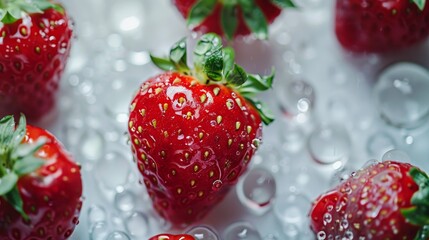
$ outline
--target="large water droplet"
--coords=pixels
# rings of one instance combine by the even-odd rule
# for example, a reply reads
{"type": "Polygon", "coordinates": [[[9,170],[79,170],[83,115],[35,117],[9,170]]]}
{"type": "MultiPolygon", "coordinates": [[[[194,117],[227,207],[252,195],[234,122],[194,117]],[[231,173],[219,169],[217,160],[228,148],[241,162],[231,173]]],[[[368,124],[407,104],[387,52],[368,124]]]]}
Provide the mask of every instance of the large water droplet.
{"type": "Polygon", "coordinates": [[[372,135],[368,138],[366,149],[367,147],[368,154],[374,157],[378,157],[381,156],[386,152],[395,148],[396,144],[393,138],[388,133],[384,132],[377,132],[372,135]]]}
{"type": "Polygon", "coordinates": [[[277,96],[281,105],[282,109],[286,115],[292,118],[297,118],[301,116],[299,115],[305,116],[312,111],[315,99],[315,95],[313,87],[305,81],[294,81],[292,82],[284,82],[284,86],[280,86],[276,88],[277,96]]]}
{"type": "Polygon", "coordinates": [[[374,88],[374,97],[381,116],[387,123],[395,127],[402,128],[414,128],[419,126],[426,122],[429,116],[429,93],[429,73],[422,67],[418,65],[410,63],[398,63],[389,67],[380,75],[379,79],[374,88]]]}
{"type": "Polygon", "coordinates": [[[110,152],[106,154],[104,160],[97,163],[95,175],[100,184],[109,189],[114,189],[118,187],[126,184],[131,171],[129,163],[126,156],[119,152],[113,151],[115,152],[110,152]]]}
{"type": "Polygon", "coordinates": [[[197,240],[218,240],[219,238],[217,234],[214,230],[209,227],[205,226],[195,226],[188,230],[186,233],[195,237],[196,239],[197,240]]]}
{"type": "Polygon", "coordinates": [[[241,179],[236,189],[238,197],[242,204],[254,213],[259,215],[267,212],[270,208],[276,192],[276,183],[274,177],[271,172],[265,169],[260,168],[253,169],[241,179]]]}
{"type": "Polygon", "coordinates": [[[96,222],[91,228],[89,234],[90,232],[90,239],[93,240],[105,240],[109,233],[109,229],[107,223],[105,222],[96,222]]]}
{"type": "Polygon", "coordinates": [[[227,240],[261,240],[261,237],[259,233],[254,226],[247,222],[238,222],[231,225],[225,230],[224,235],[224,239],[227,240]]]}
{"type": "Polygon", "coordinates": [[[393,161],[397,161],[407,163],[411,163],[411,160],[409,156],[406,152],[397,149],[393,149],[385,153],[382,158],[382,161],[389,161],[389,160],[393,161]]]}
{"type": "Polygon", "coordinates": [[[129,190],[127,190],[120,192],[116,193],[114,201],[116,208],[124,212],[127,212],[132,210],[133,209],[134,209],[136,202],[136,198],[137,198],[135,194],[129,190]]]}
{"type": "Polygon", "coordinates": [[[88,211],[88,220],[90,224],[93,224],[99,222],[105,222],[107,219],[107,214],[105,209],[101,206],[97,205],[94,205],[90,207],[88,211]]]}
{"type": "Polygon", "coordinates": [[[125,219],[125,227],[128,233],[133,236],[138,237],[142,237],[146,235],[148,233],[149,229],[149,222],[148,218],[144,213],[138,212],[133,212],[129,217],[125,219]]]}
{"type": "Polygon", "coordinates": [[[316,129],[310,136],[308,142],[308,147],[311,155],[314,160],[319,163],[324,164],[334,164],[337,170],[344,165],[348,160],[351,149],[350,148],[351,142],[349,136],[347,132],[343,127],[336,125],[329,125],[316,129]]]}

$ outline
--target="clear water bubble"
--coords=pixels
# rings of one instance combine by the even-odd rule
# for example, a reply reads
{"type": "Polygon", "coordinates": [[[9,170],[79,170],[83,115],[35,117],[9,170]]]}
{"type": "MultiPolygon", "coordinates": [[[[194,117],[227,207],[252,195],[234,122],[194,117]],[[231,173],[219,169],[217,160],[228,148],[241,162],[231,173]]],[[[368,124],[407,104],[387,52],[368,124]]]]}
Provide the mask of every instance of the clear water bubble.
{"type": "Polygon", "coordinates": [[[83,157],[91,161],[96,161],[100,159],[101,158],[104,151],[105,145],[105,141],[102,134],[97,129],[89,128],[83,132],[83,133],[79,142],[79,146],[80,152],[82,156],[83,157]]]}
{"type": "Polygon", "coordinates": [[[296,80],[291,82],[285,82],[283,85],[276,88],[277,95],[280,102],[281,107],[286,116],[293,118],[299,117],[299,115],[306,115],[312,112],[313,106],[314,108],[315,95],[313,87],[308,83],[304,81],[300,80],[296,80]]]}
{"type": "Polygon", "coordinates": [[[381,156],[386,152],[395,148],[396,145],[395,141],[391,135],[385,132],[381,131],[380,131],[373,134],[368,138],[366,148],[369,155],[376,157],[381,156]]]}
{"type": "Polygon", "coordinates": [[[91,227],[89,232],[90,238],[92,240],[105,240],[109,233],[110,232],[108,226],[106,222],[97,222],[91,227]]]}
{"type": "Polygon", "coordinates": [[[213,191],[217,191],[221,189],[223,185],[223,182],[220,180],[215,180],[212,185],[212,189],[213,191]]]}
{"type": "Polygon", "coordinates": [[[106,239],[107,240],[131,240],[131,239],[125,232],[119,231],[115,231],[111,233],[110,233],[106,239]]]}
{"type": "Polygon", "coordinates": [[[276,192],[276,182],[274,177],[271,172],[263,168],[254,168],[248,173],[243,177],[240,180],[236,189],[238,197],[241,203],[249,209],[253,214],[261,215],[267,212],[271,208],[271,204],[275,196],[276,192]]]}
{"type": "Polygon", "coordinates": [[[286,234],[290,234],[295,235],[294,231],[298,231],[297,235],[304,231],[307,225],[307,216],[311,206],[311,201],[304,195],[299,193],[288,191],[290,192],[284,192],[277,196],[274,205],[274,213],[279,222],[282,224],[283,230],[286,234]],[[294,228],[295,225],[298,229],[294,228]]]}
{"type": "Polygon", "coordinates": [[[367,161],[362,165],[362,168],[366,168],[376,165],[380,163],[381,162],[375,159],[371,159],[367,161]]]}
{"type": "Polygon", "coordinates": [[[129,190],[124,190],[126,191],[118,192],[115,194],[114,203],[117,209],[121,211],[126,212],[133,210],[135,207],[137,199],[137,197],[133,192],[129,190]]]}
{"type": "Polygon", "coordinates": [[[351,142],[348,134],[344,127],[337,125],[328,125],[317,128],[313,131],[309,137],[308,142],[308,148],[310,153],[312,157],[317,163],[324,164],[330,164],[335,165],[337,169],[341,168],[348,160],[350,153],[351,149],[350,148],[351,142]]]}
{"type": "Polygon", "coordinates": [[[135,212],[125,219],[125,227],[127,231],[131,236],[138,237],[142,237],[148,234],[149,230],[149,220],[147,216],[144,213],[140,212],[135,212]]]}
{"type": "Polygon", "coordinates": [[[197,240],[218,240],[219,238],[217,234],[214,230],[209,227],[205,226],[197,226],[193,227],[187,231],[186,232],[186,233],[195,237],[196,239],[197,240]]]}
{"type": "Polygon", "coordinates": [[[95,171],[95,175],[100,185],[101,185],[110,189],[114,189],[118,187],[123,186],[127,183],[131,170],[129,163],[126,156],[124,156],[121,152],[113,151],[109,152],[105,155],[103,160],[98,162],[96,167],[97,171],[95,171]]]}
{"type": "Polygon", "coordinates": [[[398,128],[416,128],[427,122],[429,115],[429,93],[429,72],[417,64],[403,62],[395,64],[389,67],[380,75],[379,79],[374,88],[374,92],[375,102],[382,118],[389,124],[398,128]]]}
{"type": "Polygon", "coordinates": [[[103,206],[97,205],[92,205],[88,210],[88,218],[87,218],[90,224],[94,224],[98,222],[106,222],[107,220],[107,215],[106,211],[103,206]]]}
{"type": "Polygon", "coordinates": [[[224,240],[260,240],[262,239],[259,233],[254,226],[247,222],[239,222],[231,224],[228,228],[227,227],[224,233],[224,240]]]}
{"type": "Polygon", "coordinates": [[[342,167],[344,168],[339,169],[336,171],[335,172],[331,178],[330,182],[330,186],[332,186],[333,187],[338,185],[351,177],[351,175],[355,171],[347,167],[342,167]]]}
{"type": "Polygon", "coordinates": [[[393,161],[397,161],[407,163],[411,163],[411,159],[407,153],[401,150],[395,149],[394,149],[385,153],[382,157],[382,161],[389,161],[389,160],[393,161]]]}

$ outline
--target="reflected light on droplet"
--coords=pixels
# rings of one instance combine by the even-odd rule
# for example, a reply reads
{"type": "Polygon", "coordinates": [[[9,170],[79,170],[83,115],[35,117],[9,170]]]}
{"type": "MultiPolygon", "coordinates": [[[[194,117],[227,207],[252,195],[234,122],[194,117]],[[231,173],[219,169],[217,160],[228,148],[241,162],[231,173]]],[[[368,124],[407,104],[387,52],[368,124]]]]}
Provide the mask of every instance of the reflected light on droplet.
{"type": "Polygon", "coordinates": [[[139,27],[140,25],[140,19],[135,16],[130,16],[126,18],[125,18],[121,21],[120,26],[121,30],[126,31],[130,31],[135,29],[139,27]]]}

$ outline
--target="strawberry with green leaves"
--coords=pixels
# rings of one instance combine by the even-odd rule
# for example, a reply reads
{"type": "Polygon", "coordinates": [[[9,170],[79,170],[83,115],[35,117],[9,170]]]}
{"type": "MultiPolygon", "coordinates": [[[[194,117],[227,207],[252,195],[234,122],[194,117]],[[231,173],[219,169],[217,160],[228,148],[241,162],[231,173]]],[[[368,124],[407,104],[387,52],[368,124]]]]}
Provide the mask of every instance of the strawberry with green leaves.
{"type": "Polygon", "coordinates": [[[194,236],[188,235],[183,234],[179,235],[165,234],[161,234],[150,238],[149,240],[195,240],[194,236]]]}
{"type": "Polygon", "coordinates": [[[78,222],[79,215],[82,204],[82,183],[79,166],[71,160],[70,155],[64,150],[62,145],[57,141],[55,137],[43,129],[27,125],[24,116],[20,118],[18,126],[15,126],[14,116],[6,116],[0,120],[0,239],[26,240],[35,239],[50,239],[60,240],[69,238],[78,222]]]}
{"type": "Polygon", "coordinates": [[[262,122],[268,124],[274,119],[265,111],[261,103],[253,99],[255,93],[270,89],[274,75],[264,77],[247,74],[241,67],[234,63],[234,51],[230,48],[222,48],[222,39],[214,34],[207,34],[202,36],[194,51],[194,68],[189,68],[187,64],[186,41],[181,40],[171,48],[169,60],[151,56],[154,63],[166,72],[153,77],[143,83],[132,101],[129,122],[129,131],[134,157],[156,211],[163,217],[176,225],[189,224],[201,218],[217,203],[222,200],[224,196],[246,169],[262,137],[262,122]]]}
{"type": "Polygon", "coordinates": [[[425,240],[429,239],[429,177],[419,169],[409,164],[392,161],[385,161],[365,168],[359,171],[330,191],[320,196],[315,202],[310,213],[312,229],[319,239],[380,239],[425,240]]]}
{"type": "Polygon", "coordinates": [[[225,36],[229,39],[239,36],[248,35],[252,33],[257,37],[265,40],[268,36],[268,25],[271,23],[280,15],[282,8],[294,8],[296,4],[291,0],[173,0],[174,3],[180,12],[187,20],[188,25],[196,31],[205,33],[212,32],[225,36]]]}
{"type": "Polygon", "coordinates": [[[340,43],[344,48],[353,52],[388,52],[411,46],[426,39],[429,35],[429,4],[424,0],[400,0],[390,1],[346,0],[336,0],[335,23],[335,27],[336,35],[340,43]]]}
{"type": "Polygon", "coordinates": [[[11,114],[18,116],[21,112],[26,114],[28,120],[37,120],[48,113],[55,106],[55,99],[59,86],[60,79],[66,64],[70,49],[72,35],[73,31],[72,24],[63,8],[59,5],[48,0],[0,0],[0,112],[0,116],[11,114]]]}

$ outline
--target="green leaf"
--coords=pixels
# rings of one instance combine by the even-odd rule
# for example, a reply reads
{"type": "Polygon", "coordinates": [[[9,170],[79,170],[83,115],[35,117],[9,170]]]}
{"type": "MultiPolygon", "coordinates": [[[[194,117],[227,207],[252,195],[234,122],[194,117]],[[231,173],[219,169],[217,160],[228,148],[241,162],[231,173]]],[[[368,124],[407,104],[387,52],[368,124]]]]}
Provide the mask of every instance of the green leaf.
{"type": "Polygon", "coordinates": [[[43,13],[42,9],[38,8],[35,4],[27,3],[28,2],[24,2],[22,3],[18,3],[19,8],[27,13],[43,13]]]}
{"type": "Polygon", "coordinates": [[[225,76],[232,70],[233,70],[235,62],[235,54],[233,48],[229,47],[227,47],[223,49],[223,56],[224,66],[223,73],[225,76]]]}
{"type": "Polygon", "coordinates": [[[9,202],[21,215],[25,220],[27,220],[29,219],[23,208],[23,202],[18,189],[16,186],[13,189],[4,196],[7,202],[9,202]]]}
{"type": "Polygon", "coordinates": [[[12,148],[15,148],[21,144],[26,134],[26,120],[24,115],[22,113],[18,124],[18,125],[15,130],[12,137],[12,148]]]}
{"type": "Polygon", "coordinates": [[[5,24],[9,24],[13,23],[19,19],[15,18],[7,11],[5,15],[4,16],[1,21],[3,21],[1,22],[5,24]]]}
{"type": "Polygon", "coordinates": [[[5,153],[5,151],[9,151],[11,148],[11,142],[13,138],[15,127],[15,122],[13,116],[6,116],[0,120],[0,155],[5,153]]]}
{"type": "Polygon", "coordinates": [[[20,176],[25,175],[29,173],[33,172],[45,164],[45,161],[39,158],[32,156],[28,156],[16,162],[14,166],[13,167],[13,171],[20,176]]]}
{"type": "Polygon", "coordinates": [[[46,144],[47,140],[47,138],[43,137],[39,137],[36,142],[32,143],[24,144],[20,144],[13,152],[11,157],[18,160],[22,158],[24,158],[28,156],[32,156],[42,147],[46,144]]]}
{"type": "Polygon", "coordinates": [[[150,55],[150,57],[153,63],[159,68],[165,71],[171,71],[176,70],[176,66],[171,60],[162,58],[159,58],[152,55],[150,55]]]}
{"type": "Polygon", "coordinates": [[[252,95],[260,92],[265,91],[271,88],[274,79],[275,73],[274,69],[271,74],[267,76],[253,75],[249,74],[248,76],[248,80],[242,85],[238,88],[237,89],[242,95],[247,96],[252,96],[252,95]]]}
{"type": "Polygon", "coordinates": [[[188,26],[195,27],[193,26],[197,26],[200,24],[213,12],[218,1],[216,0],[198,0],[192,8],[189,13],[187,21],[188,26]]]}
{"type": "Polygon", "coordinates": [[[267,39],[268,37],[268,23],[264,14],[261,9],[257,6],[254,0],[238,0],[240,6],[243,13],[243,17],[246,24],[256,37],[262,39],[267,39]]]}
{"type": "Polygon", "coordinates": [[[401,212],[406,219],[411,223],[420,226],[429,225],[429,178],[426,173],[415,167],[410,169],[409,174],[413,179],[418,186],[419,186],[419,190],[412,195],[411,202],[412,206],[408,208],[402,209],[401,208],[401,212]]]}
{"type": "Polygon", "coordinates": [[[274,116],[267,106],[263,103],[259,101],[257,101],[247,97],[245,97],[247,101],[248,101],[255,107],[259,114],[263,123],[266,125],[268,125],[274,121],[274,116]]]}
{"type": "Polygon", "coordinates": [[[198,58],[193,60],[195,61],[193,62],[198,61],[197,62],[209,52],[213,51],[213,49],[218,49],[222,47],[222,41],[220,37],[216,34],[212,33],[208,33],[208,34],[203,35],[199,41],[198,41],[196,46],[194,50],[194,55],[198,58]]]}
{"type": "Polygon", "coordinates": [[[426,0],[412,0],[412,2],[414,2],[418,7],[421,11],[423,11],[425,7],[426,4],[426,0]]]}
{"type": "Polygon", "coordinates": [[[208,80],[221,81],[223,77],[223,61],[222,40],[218,35],[211,33],[202,36],[200,40],[198,41],[194,50],[194,64],[196,72],[202,71],[207,76],[208,80]]]}
{"type": "Polygon", "coordinates": [[[12,190],[16,184],[18,180],[18,176],[17,174],[13,172],[10,172],[1,178],[0,179],[0,196],[3,196],[12,190]]]}
{"type": "Polygon", "coordinates": [[[187,65],[187,51],[186,46],[187,48],[186,42],[186,38],[183,38],[178,42],[174,44],[170,51],[170,60],[174,63],[176,64],[176,69],[177,69],[182,72],[184,71],[187,72],[189,71],[189,67],[187,65]]]}
{"type": "Polygon", "coordinates": [[[292,0],[271,0],[273,3],[281,8],[295,8],[296,6],[292,0]]]}
{"type": "Polygon", "coordinates": [[[209,53],[205,55],[203,62],[203,69],[209,79],[215,81],[219,81],[223,80],[223,70],[224,66],[222,50],[219,46],[217,49],[212,49],[209,53]]]}
{"type": "Polygon", "coordinates": [[[233,39],[235,33],[238,26],[238,20],[237,5],[233,4],[227,4],[225,3],[222,8],[221,15],[221,23],[222,29],[225,34],[225,35],[229,40],[233,39]]]}
{"type": "Polygon", "coordinates": [[[247,74],[243,68],[236,64],[234,64],[234,68],[228,73],[226,77],[227,83],[232,85],[235,86],[239,86],[243,84],[248,79],[248,75],[247,74]]]}

